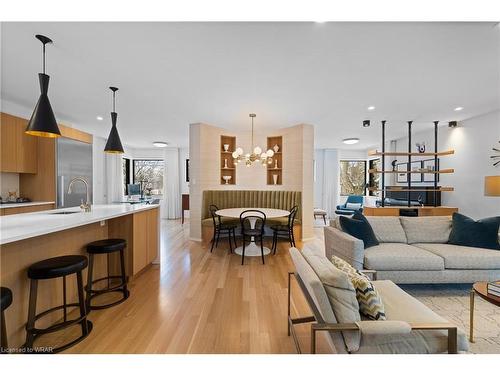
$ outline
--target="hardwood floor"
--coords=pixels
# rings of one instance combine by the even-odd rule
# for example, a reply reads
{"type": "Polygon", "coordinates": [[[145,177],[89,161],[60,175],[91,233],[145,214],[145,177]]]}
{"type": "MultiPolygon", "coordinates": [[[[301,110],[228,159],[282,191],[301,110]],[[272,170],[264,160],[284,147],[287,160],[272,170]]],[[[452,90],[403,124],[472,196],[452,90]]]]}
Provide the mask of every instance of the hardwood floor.
{"type": "MultiPolygon", "coordinates": [[[[220,242],[218,248],[211,254],[209,245],[188,240],[188,222],[181,226],[180,220],[162,220],[161,251],[161,265],[154,265],[136,278],[130,284],[131,296],[126,302],[108,309],[92,311],[89,317],[95,327],[89,337],[65,353],[296,353],[292,338],[287,335],[287,274],[293,267],[288,251],[289,243],[281,243],[276,256],[266,255],[266,264],[262,265],[260,257],[245,258],[245,266],[240,265],[241,257],[235,254],[229,254],[227,241],[220,242]]],[[[297,285],[293,285],[292,315],[310,315],[309,309],[297,285]]],[[[297,328],[303,351],[309,351],[309,324],[297,328]]],[[[320,340],[319,352],[331,352],[326,341],[320,340]]],[[[299,248],[303,245],[297,242],[299,248]]]]}

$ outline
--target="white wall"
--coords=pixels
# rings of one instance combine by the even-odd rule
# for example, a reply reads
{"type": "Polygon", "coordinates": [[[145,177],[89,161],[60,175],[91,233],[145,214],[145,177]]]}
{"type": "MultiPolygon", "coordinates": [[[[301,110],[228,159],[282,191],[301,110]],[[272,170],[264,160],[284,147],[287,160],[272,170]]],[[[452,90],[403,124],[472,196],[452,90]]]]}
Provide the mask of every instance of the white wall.
{"type": "MultiPolygon", "coordinates": [[[[460,213],[476,218],[500,215],[500,197],[484,197],[484,177],[488,175],[500,175],[500,167],[493,167],[490,157],[493,153],[492,147],[498,147],[500,138],[500,111],[491,113],[460,122],[458,128],[448,128],[447,125],[438,127],[438,151],[454,149],[455,155],[440,157],[440,168],[454,168],[455,174],[442,174],[439,184],[441,186],[454,186],[455,192],[442,192],[442,205],[458,207],[460,213]]],[[[413,148],[416,142],[425,141],[428,151],[433,151],[433,130],[412,133],[413,148]]],[[[407,150],[407,138],[397,140],[397,150],[407,150]]]]}

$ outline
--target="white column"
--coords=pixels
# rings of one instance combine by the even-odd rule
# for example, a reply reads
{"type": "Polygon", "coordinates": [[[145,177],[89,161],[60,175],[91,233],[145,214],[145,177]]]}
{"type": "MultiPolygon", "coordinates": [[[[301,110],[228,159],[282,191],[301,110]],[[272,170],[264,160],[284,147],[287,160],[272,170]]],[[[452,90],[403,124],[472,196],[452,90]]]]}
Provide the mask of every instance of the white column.
{"type": "Polygon", "coordinates": [[[106,199],[108,204],[123,201],[124,197],[123,173],[122,156],[121,154],[105,154],[105,158],[106,188],[106,199]]]}

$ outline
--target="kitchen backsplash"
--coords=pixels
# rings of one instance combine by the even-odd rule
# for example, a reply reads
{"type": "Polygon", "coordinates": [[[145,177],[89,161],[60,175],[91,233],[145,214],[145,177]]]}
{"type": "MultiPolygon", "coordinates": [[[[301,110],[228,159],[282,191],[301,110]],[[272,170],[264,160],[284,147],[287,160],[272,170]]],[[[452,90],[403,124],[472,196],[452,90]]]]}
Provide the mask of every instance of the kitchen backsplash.
{"type": "Polygon", "coordinates": [[[17,173],[8,173],[2,172],[0,175],[0,193],[2,198],[5,199],[8,197],[8,192],[10,191],[14,191],[14,189],[17,193],[17,196],[19,196],[19,174],[17,173]]]}

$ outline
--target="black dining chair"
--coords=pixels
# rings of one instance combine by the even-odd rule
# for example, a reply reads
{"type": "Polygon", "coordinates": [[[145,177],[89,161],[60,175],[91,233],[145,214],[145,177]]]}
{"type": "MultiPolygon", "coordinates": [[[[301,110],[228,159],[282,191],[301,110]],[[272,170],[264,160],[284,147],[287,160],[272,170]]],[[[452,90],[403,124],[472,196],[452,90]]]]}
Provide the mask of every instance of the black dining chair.
{"type": "Polygon", "coordinates": [[[298,210],[298,206],[293,206],[290,210],[290,214],[288,215],[288,219],[287,224],[274,225],[270,227],[273,231],[273,243],[272,245],[273,255],[276,254],[277,247],[277,243],[279,238],[285,238],[289,241],[291,246],[295,248],[295,242],[293,230],[294,223],[298,210]]]}
{"type": "Polygon", "coordinates": [[[243,242],[242,253],[242,258],[241,265],[245,264],[244,263],[246,240],[253,241],[260,240],[261,253],[262,259],[262,263],[265,264],[264,255],[263,238],[264,240],[264,230],[266,219],[265,213],[259,210],[253,210],[252,209],[241,212],[240,216],[241,234],[243,242]]]}
{"type": "Polygon", "coordinates": [[[237,225],[223,223],[220,216],[215,213],[218,211],[218,207],[214,205],[209,205],[209,211],[213,221],[213,226],[214,230],[213,235],[211,248],[210,252],[212,252],[215,244],[216,249],[217,248],[219,240],[221,234],[223,235],[227,234],[228,241],[229,243],[230,251],[232,254],[232,247],[231,236],[234,242],[235,248],[237,247],[235,231],[237,227],[237,225]]]}

